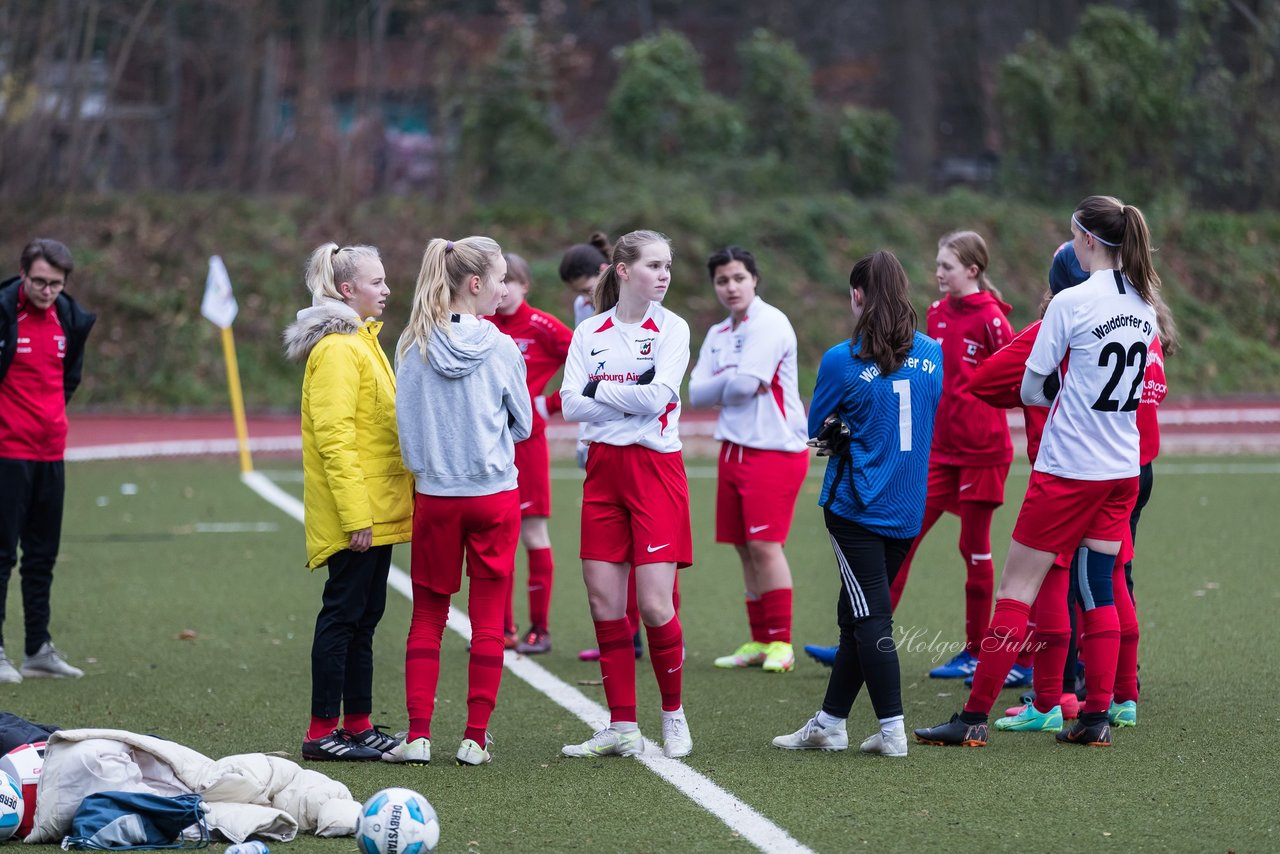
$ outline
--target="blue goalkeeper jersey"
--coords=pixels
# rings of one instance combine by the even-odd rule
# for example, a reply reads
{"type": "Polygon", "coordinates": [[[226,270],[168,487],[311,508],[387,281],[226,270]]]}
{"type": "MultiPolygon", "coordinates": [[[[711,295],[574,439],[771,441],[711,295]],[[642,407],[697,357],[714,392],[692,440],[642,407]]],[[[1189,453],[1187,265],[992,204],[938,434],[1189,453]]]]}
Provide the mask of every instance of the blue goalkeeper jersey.
{"type": "Polygon", "coordinates": [[[837,413],[851,430],[849,455],[829,458],[818,505],[886,537],[909,539],[919,534],[926,501],[929,459],[935,414],[942,392],[942,355],[939,343],[917,331],[910,352],[900,369],[883,377],[875,363],[856,357],[861,342],[845,341],[828,350],[821,361],[809,413],[809,436],[816,436],[828,414],[837,413]]]}

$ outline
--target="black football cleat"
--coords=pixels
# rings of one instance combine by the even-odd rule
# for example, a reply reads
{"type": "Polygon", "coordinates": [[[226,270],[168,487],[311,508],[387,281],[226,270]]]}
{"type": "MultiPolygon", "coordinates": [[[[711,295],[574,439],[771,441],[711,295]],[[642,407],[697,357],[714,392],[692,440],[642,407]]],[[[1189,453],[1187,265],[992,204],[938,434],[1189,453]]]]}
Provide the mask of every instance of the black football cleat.
{"type": "Polygon", "coordinates": [[[957,713],[946,723],[930,728],[915,729],[914,733],[918,743],[941,746],[954,746],[983,747],[988,743],[988,723],[984,721],[980,723],[970,724],[961,720],[961,716],[957,713]]]}

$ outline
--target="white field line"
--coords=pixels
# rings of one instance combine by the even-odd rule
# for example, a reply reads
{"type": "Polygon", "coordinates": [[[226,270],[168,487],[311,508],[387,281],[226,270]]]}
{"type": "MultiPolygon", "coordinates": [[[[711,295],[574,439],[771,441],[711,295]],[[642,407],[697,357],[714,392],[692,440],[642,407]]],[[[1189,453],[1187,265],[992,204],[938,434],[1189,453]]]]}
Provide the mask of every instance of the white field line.
{"type": "MultiPolygon", "coordinates": [[[[745,803],[703,775],[677,760],[666,758],[653,742],[646,742],[646,750],[637,760],[720,820],[732,830],[764,852],[812,852],[807,847],[745,803]]],[[[609,721],[609,711],[535,662],[509,650],[504,653],[505,666],[517,677],[595,730],[609,721]]],[[[303,505],[298,499],[284,491],[259,471],[242,475],[243,482],[261,497],[301,523],[303,519],[303,505]]],[[[393,564],[389,576],[389,585],[407,598],[413,599],[409,575],[393,564]]],[[[470,640],[471,626],[466,614],[451,605],[448,626],[464,638],[470,640]]]]}
{"type": "MultiPolygon", "coordinates": [[[[66,461],[104,460],[164,456],[196,456],[238,453],[239,447],[236,438],[218,439],[178,440],[151,442],[122,443],[68,448],[65,455],[66,461]]],[[[302,450],[301,435],[251,438],[248,443],[251,452],[289,452],[302,450]]]]}

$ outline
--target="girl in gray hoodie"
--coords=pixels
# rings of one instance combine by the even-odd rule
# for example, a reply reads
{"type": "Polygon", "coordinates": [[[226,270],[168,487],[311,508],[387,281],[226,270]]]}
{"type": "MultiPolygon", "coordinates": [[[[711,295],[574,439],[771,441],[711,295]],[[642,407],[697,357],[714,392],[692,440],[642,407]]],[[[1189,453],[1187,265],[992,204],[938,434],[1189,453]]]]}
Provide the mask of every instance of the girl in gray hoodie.
{"type": "Polygon", "coordinates": [[[430,761],[430,728],[439,673],[439,654],[452,594],[460,589],[464,554],[470,580],[468,606],[472,627],[467,726],[456,756],[459,765],[480,765],[491,761],[487,729],[502,673],[504,611],[519,541],[520,515],[513,444],[529,436],[533,418],[524,361],[514,341],[485,319],[506,295],[506,263],[499,245],[488,237],[470,237],[457,241],[432,239],[426,248],[416,286],[410,320],[397,346],[396,403],[403,460],[416,479],[411,565],[413,612],[406,653],[406,688],[409,728],[405,742],[385,757],[390,761],[424,765],[430,761]]]}

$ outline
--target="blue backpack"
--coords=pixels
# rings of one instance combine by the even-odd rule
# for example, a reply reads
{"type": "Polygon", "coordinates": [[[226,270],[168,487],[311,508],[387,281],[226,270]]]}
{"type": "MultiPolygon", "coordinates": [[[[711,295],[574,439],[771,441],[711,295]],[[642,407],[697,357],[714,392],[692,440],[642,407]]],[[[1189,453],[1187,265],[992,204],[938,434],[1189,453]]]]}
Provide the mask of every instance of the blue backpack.
{"type": "Polygon", "coordinates": [[[147,793],[108,791],[89,795],[83,800],[72,821],[72,833],[61,842],[63,849],[119,850],[169,848],[203,848],[209,844],[209,830],[204,818],[205,807],[200,795],[190,794],[168,797],[147,793]],[[199,827],[200,839],[185,843],[180,840],[181,831],[193,825],[199,827]]]}

